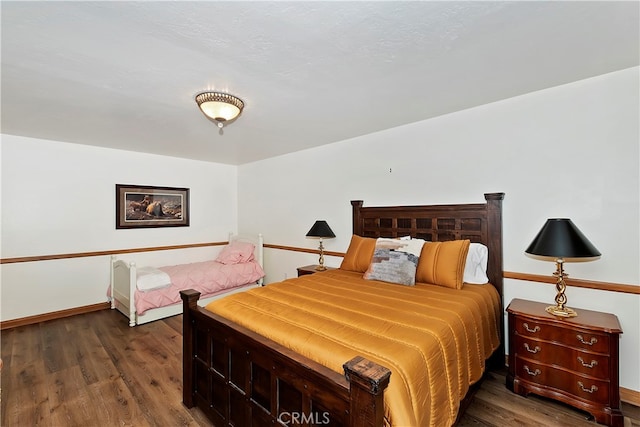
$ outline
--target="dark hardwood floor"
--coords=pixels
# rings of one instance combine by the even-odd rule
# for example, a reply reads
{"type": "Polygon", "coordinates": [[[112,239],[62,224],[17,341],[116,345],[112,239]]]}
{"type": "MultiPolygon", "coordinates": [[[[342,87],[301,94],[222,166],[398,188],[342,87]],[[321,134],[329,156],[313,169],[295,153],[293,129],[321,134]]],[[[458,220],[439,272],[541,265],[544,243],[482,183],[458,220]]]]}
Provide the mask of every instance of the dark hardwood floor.
{"type": "MultiPolygon", "coordinates": [[[[1,375],[1,426],[101,426],[211,426],[205,416],[197,409],[188,410],[181,404],[182,386],[181,373],[182,317],[178,316],[129,329],[127,319],[117,312],[106,310],[3,331],[1,335],[1,355],[4,365],[1,375]]],[[[490,372],[458,426],[597,426],[586,414],[561,404],[533,396],[526,398],[512,394],[505,387],[505,372],[490,372]]],[[[624,404],[625,427],[640,426],[640,408],[624,404]]]]}

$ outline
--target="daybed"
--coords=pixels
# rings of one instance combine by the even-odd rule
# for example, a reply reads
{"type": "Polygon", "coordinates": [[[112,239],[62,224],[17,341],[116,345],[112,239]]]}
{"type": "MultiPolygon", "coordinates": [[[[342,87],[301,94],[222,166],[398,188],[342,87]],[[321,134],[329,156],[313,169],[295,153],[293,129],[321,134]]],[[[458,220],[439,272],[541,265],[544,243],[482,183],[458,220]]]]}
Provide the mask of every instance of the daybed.
{"type": "Polygon", "coordinates": [[[111,308],[119,310],[129,319],[129,326],[135,326],[182,313],[179,291],[186,289],[196,289],[204,296],[200,303],[204,305],[225,295],[243,291],[262,285],[264,274],[262,267],[263,261],[263,240],[261,235],[252,238],[229,235],[229,244],[225,246],[215,260],[154,268],[150,267],[138,267],[135,262],[127,263],[112,256],[111,265],[110,284],[108,294],[111,299],[111,308]]]}
{"type": "Polygon", "coordinates": [[[184,302],[183,401],[187,407],[199,406],[216,425],[257,426],[265,425],[422,426],[452,425],[472,396],[471,391],[480,380],[490,357],[504,366],[504,348],[502,338],[502,232],[501,211],[502,193],[485,194],[486,204],[378,207],[362,207],[362,201],[353,201],[353,237],[340,269],[303,276],[216,301],[203,308],[198,306],[198,291],[181,291],[184,302]],[[424,239],[415,274],[415,283],[393,284],[376,277],[374,264],[384,262],[379,237],[424,239]],[[463,284],[461,276],[471,240],[488,247],[487,284],[463,284]],[[371,239],[375,242],[375,254],[372,258],[371,239]]]}

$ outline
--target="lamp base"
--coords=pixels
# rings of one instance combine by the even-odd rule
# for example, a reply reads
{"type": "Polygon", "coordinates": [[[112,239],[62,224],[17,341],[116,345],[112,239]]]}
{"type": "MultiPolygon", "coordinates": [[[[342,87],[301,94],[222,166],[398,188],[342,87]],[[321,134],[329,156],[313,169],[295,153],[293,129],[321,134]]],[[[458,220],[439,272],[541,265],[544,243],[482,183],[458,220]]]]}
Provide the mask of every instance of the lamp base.
{"type": "Polygon", "coordinates": [[[547,312],[553,315],[561,317],[575,317],[577,316],[577,312],[573,309],[561,306],[548,306],[546,309],[547,312]]]}
{"type": "Polygon", "coordinates": [[[317,271],[324,271],[328,269],[323,265],[319,265],[314,269],[317,271]]]}

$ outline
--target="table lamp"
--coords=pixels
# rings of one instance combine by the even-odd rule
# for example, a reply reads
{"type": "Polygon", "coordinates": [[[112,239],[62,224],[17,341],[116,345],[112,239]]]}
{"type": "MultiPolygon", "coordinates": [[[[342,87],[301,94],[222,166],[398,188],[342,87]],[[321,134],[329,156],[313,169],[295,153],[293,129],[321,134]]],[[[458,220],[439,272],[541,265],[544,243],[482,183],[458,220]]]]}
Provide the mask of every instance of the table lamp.
{"type": "Polygon", "coordinates": [[[601,254],[573,223],[570,219],[561,218],[548,219],[533,241],[526,250],[526,254],[537,259],[556,261],[556,271],[552,274],[557,278],[556,285],[557,294],[555,298],[556,305],[547,307],[546,311],[553,315],[561,317],[577,317],[576,311],[565,306],[567,299],[565,295],[566,284],[564,279],[569,276],[564,272],[563,267],[564,262],[570,262],[591,261],[599,258],[601,254]]]}
{"type": "Polygon", "coordinates": [[[323,271],[327,269],[324,265],[324,255],[323,238],[334,238],[336,237],[326,221],[322,220],[317,220],[306,235],[306,237],[319,238],[319,249],[320,253],[319,258],[319,264],[316,268],[317,271],[323,271]]]}

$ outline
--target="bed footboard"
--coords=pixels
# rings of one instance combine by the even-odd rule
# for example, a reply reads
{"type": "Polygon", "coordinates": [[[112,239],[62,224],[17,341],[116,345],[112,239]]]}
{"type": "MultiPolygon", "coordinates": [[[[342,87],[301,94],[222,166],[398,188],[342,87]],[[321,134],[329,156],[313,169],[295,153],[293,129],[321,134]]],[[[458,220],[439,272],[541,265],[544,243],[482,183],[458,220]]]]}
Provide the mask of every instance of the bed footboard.
{"type": "Polygon", "coordinates": [[[344,364],[345,377],[317,363],[299,355],[259,335],[198,306],[199,292],[189,290],[180,292],[183,303],[183,403],[190,408],[196,406],[202,409],[215,425],[265,426],[270,425],[323,425],[375,427],[383,425],[384,412],[383,393],[389,382],[391,372],[386,368],[358,356],[344,364]]]}

